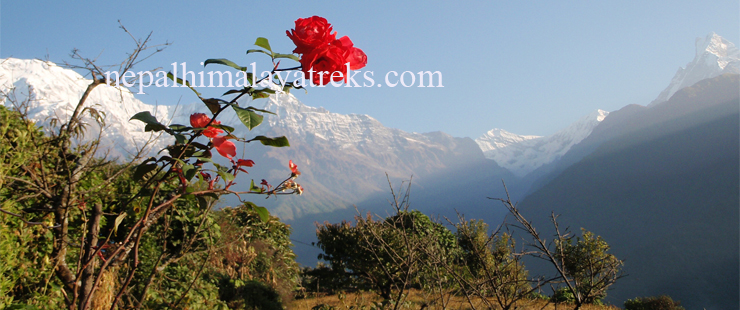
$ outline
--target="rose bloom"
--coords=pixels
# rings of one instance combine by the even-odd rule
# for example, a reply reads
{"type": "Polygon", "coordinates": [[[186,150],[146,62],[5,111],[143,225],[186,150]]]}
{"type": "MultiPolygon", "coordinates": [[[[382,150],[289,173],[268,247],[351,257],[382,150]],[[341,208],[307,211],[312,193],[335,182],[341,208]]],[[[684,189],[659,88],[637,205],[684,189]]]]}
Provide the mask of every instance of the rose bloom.
{"type": "Polygon", "coordinates": [[[336,32],[332,33],[332,26],[328,23],[326,19],[318,16],[313,16],[308,18],[301,18],[295,21],[295,28],[290,31],[286,31],[286,33],[296,46],[293,52],[299,54],[305,54],[319,47],[335,40],[336,32]]]}
{"type": "Polygon", "coordinates": [[[190,122],[192,127],[197,128],[205,128],[211,120],[206,114],[200,113],[195,113],[190,116],[190,122]]]}
{"type": "Polygon", "coordinates": [[[301,59],[302,70],[305,76],[311,79],[312,83],[316,85],[326,85],[331,81],[338,82],[346,79],[346,63],[349,63],[351,70],[356,70],[364,67],[367,62],[367,58],[364,52],[360,49],[354,47],[352,42],[347,35],[337,40],[332,41],[330,44],[319,47],[304,55],[301,59]],[[343,74],[332,74],[338,72],[343,74]],[[312,69],[314,73],[308,71],[312,69]]]}
{"type": "MultiPolygon", "coordinates": [[[[314,85],[325,85],[330,82],[332,73],[337,71],[341,72],[345,71],[344,68],[345,52],[342,48],[335,45],[326,45],[322,47],[315,49],[308,54],[304,54],[301,60],[302,70],[305,76],[311,80],[314,85]],[[308,71],[313,70],[313,72],[308,71]]],[[[333,81],[340,81],[344,79],[343,73],[342,75],[335,74],[333,81]]]]}
{"type": "MultiPolygon", "coordinates": [[[[206,114],[200,113],[193,113],[190,117],[191,126],[195,128],[205,128],[211,120],[206,114]]],[[[210,138],[214,138],[219,134],[223,132],[223,130],[209,126],[203,131],[203,135],[210,138]]],[[[220,121],[213,121],[211,125],[220,125],[220,121]]]]}

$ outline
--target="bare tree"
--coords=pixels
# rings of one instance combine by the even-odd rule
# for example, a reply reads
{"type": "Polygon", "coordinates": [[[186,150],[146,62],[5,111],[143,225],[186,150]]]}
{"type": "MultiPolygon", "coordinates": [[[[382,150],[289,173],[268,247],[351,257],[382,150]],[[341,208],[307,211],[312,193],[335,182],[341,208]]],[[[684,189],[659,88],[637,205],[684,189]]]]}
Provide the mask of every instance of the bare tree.
{"type": "Polygon", "coordinates": [[[525,245],[531,249],[528,254],[546,261],[556,270],[556,276],[544,282],[550,283],[562,283],[574,297],[575,310],[580,309],[583,304],[590,303],[605,296],[606,290],[620,278],[625,275],[620,271],[623,262],[611,254],[605,252],[610,248],[600,237],[594,238],[592,234],[584,231],[583,240],[579,238],[577,243],[573,244],[573,238],[567,229],[562,233],[557,221],[558,215],[552,212],[550,218],[555,230],[554,239],[548,242],[522,214],[513,202],[511,201],[505,183],[507,198],[488,198],[501,201],[516,221],[516,226],[531,236],[532,242],[525,245]]]}

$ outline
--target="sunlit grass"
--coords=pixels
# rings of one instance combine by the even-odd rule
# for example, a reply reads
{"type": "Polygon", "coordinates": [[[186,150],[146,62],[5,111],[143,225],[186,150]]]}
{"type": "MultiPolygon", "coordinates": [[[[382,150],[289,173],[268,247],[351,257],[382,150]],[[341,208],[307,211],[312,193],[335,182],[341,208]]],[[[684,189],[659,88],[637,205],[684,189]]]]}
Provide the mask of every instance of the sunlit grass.
{"type": "MultiPolygon", "coordinates": [[[[358,292],[329,295],[323,294],[317,295],[309,293],[308,298],[294,300],[288,303],[286,308],[299,310],[352,309],[382,309],[379,307],[373,308],[373,306],[380,304],[382,300],[377,294],[370,292],[358,292]],[[322,309],[321,305],[328,305],[322,309]]],[[[464,296],[445,296],[446,301],[446,307],[444,307],[439,299],[416,290],[412,290],[401,309],[425,309],[430,310],[449,309],[460,310],[487,309],[485,304],[478,298],[472,300],[475,307],[474,309],[464,296]],[[425,304],[427,308],[422,308],[425,304]]],[[[574,309],[574,305],[564,304],[555,304],[542,300],[523,300],[513,308],[520,309],[564,310],[568,309],[574,309]]],[[[586,310],[616,310],[621,308],[613,306],[585,305],[580,308],[586,310]]],[[[500,309],[496,307],[493,309],[500,309]]]]}

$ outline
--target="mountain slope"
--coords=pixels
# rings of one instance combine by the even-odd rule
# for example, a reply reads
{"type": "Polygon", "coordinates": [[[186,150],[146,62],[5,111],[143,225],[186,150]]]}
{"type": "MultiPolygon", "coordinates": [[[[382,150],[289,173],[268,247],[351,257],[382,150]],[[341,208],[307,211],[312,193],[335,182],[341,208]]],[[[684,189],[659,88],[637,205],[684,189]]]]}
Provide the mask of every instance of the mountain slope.
{"type": "Polygon", "coordinates": [[[520,209],[545,231],[548,213],[552,210],[560,214],[561,227],[584,228],[604,237],[615,255],[625,260],[625,271],[630,275],[617,282],[607,299],[617,303],[633,297],[667,294],[679,300],[689,309],[728,309],[737,307],[740,271],[737,264],[739,260],[738,234],[740,182],[738,176],[740,158],[739,107],[740,80],[737,75],[723,75],[678,91],[670,100],[653,108],[626,109],[619,124],[632,124],[638,128],[610,131],[616,135],[596,147],[594,151],[570,167],[522,201],[520,209]],[[680,115],[656,121],[656,117],[670,111],[680,111],[680,115]]]}
{"type": "MultiPolygon", "coordinates": [[[[487,177],[493,178],[510,177],[510,173],[485,158],[473,140],[468,138],[456,138],[440,132],[420,134],[407,132],[383,126],[380,122],[367,115],[343,115],[329,112],[324,109],[305,106],[292,96],[286,95],[271,96],[264,108],[277,114],[265,116],[265,124],[255,129],[255,133],[269,136],[286,135],[291,143],[291,148],[267,148],[256,146],[247,149],[256,162],[272,162],[280,164],[263,172],[255,165],[256,171],[272,176],[284,172],[284,166],[290,158],[298,164],[302,173],[300,180],[306,191],[299,204],[276,201],[275,210],[287,219],[295,219],[308,214],[346,208],[388,192],[386,173],[393,183],[397,184],[412,177],[417,188],[431,191],[438,186],[445,186],[440,180],[459,179],[459,171],[482,170],[487,177]],[[323,198],[328,197],[340,202],[329,208],[323,198]]],[[[375,204],[386,206],[385,198],[375,204]]]]}

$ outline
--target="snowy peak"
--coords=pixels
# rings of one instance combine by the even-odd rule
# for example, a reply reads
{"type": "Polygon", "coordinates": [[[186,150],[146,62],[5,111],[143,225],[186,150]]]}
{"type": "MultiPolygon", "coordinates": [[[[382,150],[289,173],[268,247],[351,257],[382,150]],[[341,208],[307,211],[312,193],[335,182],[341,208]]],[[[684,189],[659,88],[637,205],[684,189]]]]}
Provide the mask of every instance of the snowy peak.
{"type": "Polygon", "coordinates": [[[393,154],[410,145],[415,145],[419,147],[440,149],[445,147],[425,134],[407,132],[397,129],[387,127],[371,116],[362,114],[346,114],[332,113],[321,107],[317,108],[305,105],[291,94],[276,94],[269,97],[263,109],[274,112],[275,115],[265,114],[264,125],[257,127],[255,133],[264,134],[269,131],[273,134],[279,134],[288,136],[292,139],[304,141],[310,141],[344,151],[355,152],[370,152],[376,154],[393,154]]]}
{"type": "Polygon", "coordinates": [[[320,139],[329,140],[339,145],[361,143],[370,133],[375,133],[379,130],[390,130],[382,125],[379,121],[367,115],[353,114],[344,114],[332,113],[323,108],[310,107],[302,103],[291,94],[277,94],[270,97],[264,109],[275,113],[277,115],[266,115],[265,120],[269,125],[264,128],[281,128],[299,137],[304,137],[309,133],[320,139]]]}
{"type": "Polygon", "coordinates": [[[725,69],[728,64],[733,61],[737,61],[740,55],[740,51],[732,43],[720,36],[714,33],[713,33],[704,38],[696,38],[696,51],[695,60],[698,58],[702,58],[709,60],[708,65],[713,66],[715,62],[711,61],[716,57],[716,63],[719,68],[725,69]],[[709,57],[710,55],[715,57],[709,57]]]}
{"type": "Polygon", "coordinates": [[[596,110],[563,129],[548,137],[530,136],[522,136],[510,133],[500,129],[493,129],[476,140],[487,158],[494,160],[499,165],[507,169],[516,175],[521,177],[533,171],[539,167],[559,159],[574,145],[586,138],[593,130],[610,113],[602,110],[596,110]]]}
{"type": "Polygon", "coordinates": [[[725,73],[732,73],[736,74],[740,73],[740,50],[732,43],[715,33],[711,33],[706,38],[697,38],[695,42],[696,53],[694,59],[683,68],[679,68],[670,83],[649,106],[652,106],[666,101],[677,91],[681,89],[692,85],[702,80],[715,77],[725,73]]]}
{"type": "MultiPolygon", "coordinates": [[[[92,82],[73,70],[60,67],[54,63],[38,60],[30,60],[9,58],[0,60],[0,91],[6,93],[18,103],[28,100],[27,107],[28,117],[39,125],[48,125],[53,118],[65,120],[70,117],[86,88],[92,82]]],[[[150,133],[144,133],[142,123],[129,121],[130,117],[141,111],[149,111],[164,122],[169,116],[169,108],[162,106],[157,107],[138,101],[128,89],[99,84],[92,92],[85,103],[85,107],[91,107],[105,113],[105,126],[101,131],[101,146],[112,149],[111,155],[125,157],[132,154],[153,137],[150,133]]],[[[96,134],[100,130],[92,120],[86,120],[91,126],[88,132],[96,134]]],[[[9,107],[15,104],[10,100],[2,100],[1,104],[9,107]]]]}
{"type": "Polygon", "coordinates": [[[505,148],[511,145],[525,141],[540,138],[542,136],[528,135],[518,135],[499,128],[494,128],[479,138],[475,140],[477,142],[484,153],[495,150],[505,148]]]}

